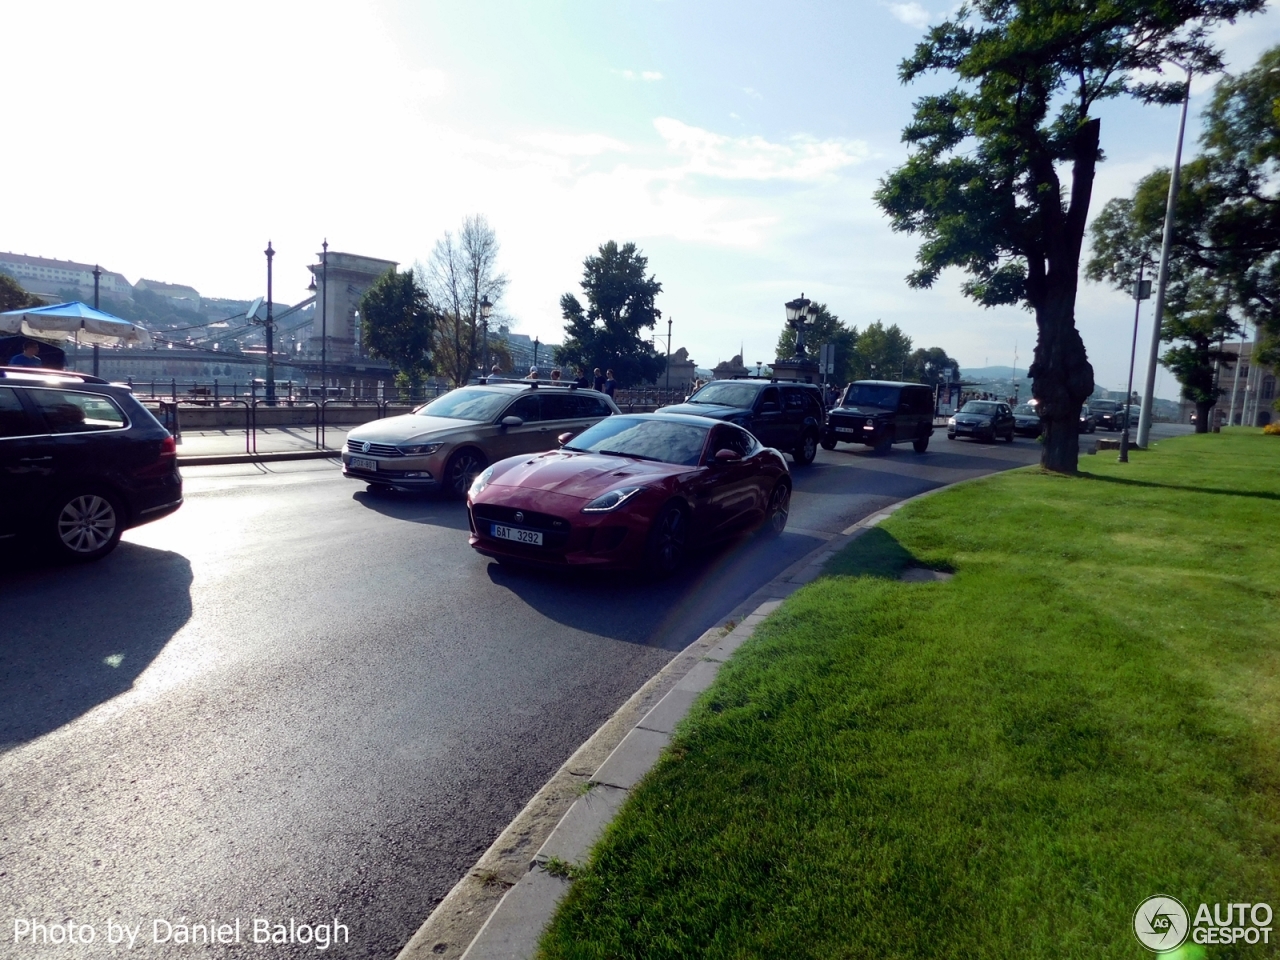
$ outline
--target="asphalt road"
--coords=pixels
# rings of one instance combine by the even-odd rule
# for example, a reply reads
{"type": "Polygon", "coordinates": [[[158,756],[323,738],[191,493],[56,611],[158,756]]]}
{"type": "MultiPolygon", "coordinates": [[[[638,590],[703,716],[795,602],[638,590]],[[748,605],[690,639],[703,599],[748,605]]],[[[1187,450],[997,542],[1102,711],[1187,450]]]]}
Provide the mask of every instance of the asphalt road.
{"type": "Polygon", "coordinates": [[[241,945],[200,948],[200,956],[314,957],[314,944],[252,945],[253,922],[343,923],[350,937],[324,956],[393,957],[435,905],[552,772],[648,677],[782,569],[852,523],[891,502],[949,482],[1037,461],[1039,445],[951,442],[939,433],[923,457],[902,446],[884,458],[844,445],[796,473],[790,530],[771,545],[752,538],[698,559],[680,579],[657,585],[622,576],[579,577],[510,571],[472,553],[462,505],[437,499],[370,495],[326,462],[188,469],[187,504],[172,517],[131,532],[111,559],[85,568],[34,568],[12,548],[0,562],[0,957],[114,956],[107,921],[139,929],[132,955],[165,956],[178,946],[152,943],[156,919],[175,925],[241,920],[241,945]],[[90,924],[95,942],[57,945],[15,941],[15,920],[54,924],[90,924]]]}

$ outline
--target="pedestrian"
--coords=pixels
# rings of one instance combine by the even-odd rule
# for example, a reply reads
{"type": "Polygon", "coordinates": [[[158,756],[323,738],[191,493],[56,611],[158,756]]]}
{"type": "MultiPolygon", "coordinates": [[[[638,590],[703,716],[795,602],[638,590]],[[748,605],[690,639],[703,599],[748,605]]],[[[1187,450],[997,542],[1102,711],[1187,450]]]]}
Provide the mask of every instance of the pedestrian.
{"type": "Polygon", "coordinates": [[[613,370],[610,369],[606,371],[606,378],[603,385],[603,392],[612,399],[614,395],[617,386],[613,370]]]}
{"type": "Polygon", "coordinates": [[[527,375],[525,379],[534,380],[538,379],[538,368],[535,366],[531,366],[527,375]]]}
{"type": "Polygon", "coordinates": [[[28,340],[23,345],[22,351],[11,358],[7,365],[17,367],[39,367],[44,366],[38,356],[39,344],[33,341],[28,340]]]}
{"type": "Polygon", "coordinates": [[[596,367],[594,370],[593,388],[597,391],[602,391],[605,383],[605,378],[602,374],[600,368],[596,367]]]}
{"type": "Polygon", "coordinates": [[[488,382],[503,382],[504,379],[501,375],[501,368],[499,364],[494,363],[491,368],[490,374],[488,378],[488,382]]]}
{"type": "Polygon", "coordinates": [[[587,378],[584,367],[579,364],[576,368],[577,375],[573,384],[579,388],[588,388],[590,384],[587,378]]]}
{"type": "Polygon", "coordinates": [[[559,383],[562,378],[562,373],[559,367],[554,367],[551,372],[550,379],[555,383],[559,383]]]}

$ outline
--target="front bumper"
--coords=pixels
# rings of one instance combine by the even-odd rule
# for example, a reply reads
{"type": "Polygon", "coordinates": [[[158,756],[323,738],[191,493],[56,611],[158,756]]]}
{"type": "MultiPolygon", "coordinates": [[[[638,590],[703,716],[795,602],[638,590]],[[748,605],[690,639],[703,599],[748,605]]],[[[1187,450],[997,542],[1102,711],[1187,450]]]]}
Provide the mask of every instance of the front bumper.
{"type": "Polygon", "coordinates": [[[491,487],[484,491],[481,502],[467,501],[470,546],[484,556],[551,568],[577,567],[582,568],[634,569],[642,566],[652,513],[643,503],[632,504],[614,513],[582,514],[583,500],[545,492],[532,493],[521,488],[491,487]],[[542,533],[544,542],[540,546],[496,538],[490,533],[494,524],[542,533]],[[514,516],[518,510],[525,518],[516,522],[514,516]]]}
{"type": "Polygon", "coordinates": [[[348,478],[369,484],[374,484],[404,491],[432,491],[440,489],[443,469],[430,461],[422,459],[406,458],[356,457],[376,463],[376,469],[372,470],[361,467],[352,467],[352,454],[348,451],[342,451],[343,475],[348,478]]]}

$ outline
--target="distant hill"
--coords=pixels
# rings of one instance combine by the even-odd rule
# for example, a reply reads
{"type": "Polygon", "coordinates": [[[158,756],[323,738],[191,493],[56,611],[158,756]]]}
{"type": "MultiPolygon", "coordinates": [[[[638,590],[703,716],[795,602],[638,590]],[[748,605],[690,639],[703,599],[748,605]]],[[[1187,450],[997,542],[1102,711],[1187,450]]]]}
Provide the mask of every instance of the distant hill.
{"type": "MultiPolygon", "coordinates": [[[[988,366],[980,368],[961,368],[960,374],[964,380],[984,381],[997,380],[1010,380],[1014,374],[1014,368],[1007,366],[988,366]]],[[[1027,375],[1026,366],[1017,368],[1018,379],[1025,379],[1027,375]]]]}

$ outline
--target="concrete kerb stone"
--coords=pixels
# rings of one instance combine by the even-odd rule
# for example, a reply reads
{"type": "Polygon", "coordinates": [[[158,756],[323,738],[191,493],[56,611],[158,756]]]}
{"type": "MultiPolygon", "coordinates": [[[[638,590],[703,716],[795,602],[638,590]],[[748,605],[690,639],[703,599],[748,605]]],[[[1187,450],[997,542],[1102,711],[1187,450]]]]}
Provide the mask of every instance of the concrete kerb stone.
{"type": "Polygon", "coordinates": [[[660,756],[672,730],[714,678],[721,664],[801,585],[819,577],[825,564],[853,540],[911,502],[979,477],[933,489],[889,506],[857,522],[801,558],[742,603],[725,620],[739,624],[727,634],[721,626],[707,631],[644,685],[573,754],[442,901],[399,954],[397,960],[426,960],[440,957],[480,960],[532,958],[542,933],[568,887],[568,882],[547,872],[542,865],[554,857],[569,863],[582,863],[635,784],[660,756]],[[611,769],[604,769],[625,741],[631,741],[611,769]],[[612,791],[593,801],[585,799],[600,789],[612,791]],[[551,843],[562,825],[564,833],[551,843]]]}
{"type": "Polygon", "coordinates": [[[253,463],[261,463],[341,458],[340,450],[323,449],[325,450],[268,452],[256,454],[222,454],[183,456],[178,456],[178,467],[187,467],[253,463]]]}

